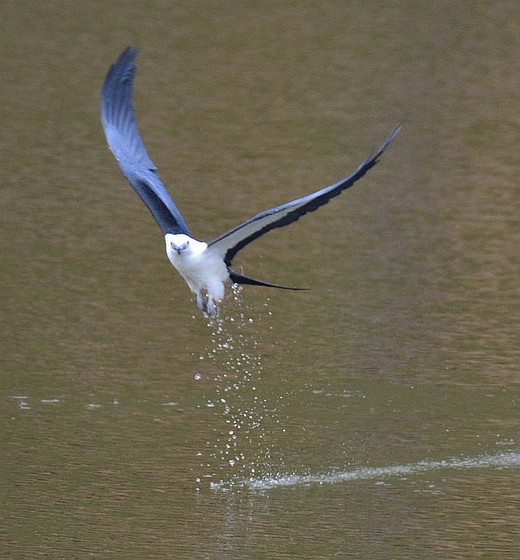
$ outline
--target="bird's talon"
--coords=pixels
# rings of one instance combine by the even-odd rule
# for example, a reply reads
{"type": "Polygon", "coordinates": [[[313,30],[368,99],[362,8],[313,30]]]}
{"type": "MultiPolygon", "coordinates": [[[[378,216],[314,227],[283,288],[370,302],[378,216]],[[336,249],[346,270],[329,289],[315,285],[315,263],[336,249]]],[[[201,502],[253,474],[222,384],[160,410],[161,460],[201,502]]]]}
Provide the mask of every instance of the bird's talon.
{"type": "Polygon", "coordinates": [[[207,312],[207,308],[205,304],[203,298],[201,293],[197,294],[197,305],[200,310],[205,313],[207,312]]]}
{"type": "Polygon", "coordinates": [[[208,300],[207,309],[208,314],[212,317],[214,317],[216,314],[216,308],[213,299],[209,298],[208,300]]]}

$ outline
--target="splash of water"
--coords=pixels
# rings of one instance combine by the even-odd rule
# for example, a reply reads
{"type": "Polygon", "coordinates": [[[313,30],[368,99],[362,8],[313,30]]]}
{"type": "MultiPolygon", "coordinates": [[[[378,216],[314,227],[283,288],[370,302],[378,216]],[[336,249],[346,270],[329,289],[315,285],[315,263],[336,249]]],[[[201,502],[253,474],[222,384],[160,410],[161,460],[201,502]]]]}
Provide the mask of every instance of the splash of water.
{"type": "MultiPolygon", "coordinates": [[[[256,394],[255,382],[260,378],[263,368],[254,331],[255,324],[262,320],[262,315],[255,311],[255,320],[249,308],[240,298],[242,287],[234,285],[233,290],[234,302],[236,307],[234,316],[219,315],[208,320],[208,327],[211,331],[211,341],[200,359],[209,362],[212,372],[212,395],[206,398],[206,407],[215,409],[215,414],[224,419],[227,428],[216,436],[216,441],[207,443],[209,450],[209,462],[199,464],[205,468],[216,469],[220,471],[233,469],[238,477],[253,476],[259,462],[267,461],[270,455],[270,447],[265,444],[265,431],[264,420],[273,412],[269,412],[266,399],[256,394]]],[[[209,474],[205,478],[214,476],[209,474]]]]}
{"type": "Polygon", "coordinates": [[[256,478],[252,477],[237,481],[213,483],[210,488],[219,491],[225,491],[235,488],[247,488],[254,490],[264,491],[282,487],[334,484],[354,481],[381,480],[393,477],[409,476],[439,470],[465,470],[479,468],[520,468],[520,453],[510,452],[466,458],[454,458],[438,461],[421,461],[416,463],[382,467],[368,467],[347,471],[321,474],[305,475],[289,474],[263,478],[256,478]]]}

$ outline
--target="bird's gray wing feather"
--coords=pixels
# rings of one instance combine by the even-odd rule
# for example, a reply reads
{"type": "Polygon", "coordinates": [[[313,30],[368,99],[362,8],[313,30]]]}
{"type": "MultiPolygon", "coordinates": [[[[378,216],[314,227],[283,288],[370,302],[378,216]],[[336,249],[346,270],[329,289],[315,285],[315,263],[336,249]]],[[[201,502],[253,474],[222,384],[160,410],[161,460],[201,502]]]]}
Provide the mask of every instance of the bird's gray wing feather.
{"type": "Polygon", "coordinates": [[[102,91],[101,106],[102,123],[108,144],[118,163],[123,174],[146,205],[164,233],[182,233],[190,235],[187,225],[156,172],[156,168],[147,153],[138,131],[132,97],[133,81],[135,74],[135,66],[134,62],[138,52],[136,49],[126,48],[108,72],[102,91]]]}
{"type": "Polygon", "coordinates": [[[342,192],[350,187],[361,178],[376,164],[379,158],[398,133],[401,127],[396,127],[376,153],[371,154],[357,169],[354,173],[335,184],[303,197],[266,211],[259,214],[219,237],[208,244],[208,249],[217,252],[223,259],[228,267],[233,259],[240,250],[259,237],[274,229],[286,226],[296,221],[304,215],[317,209],[342,192]]]}

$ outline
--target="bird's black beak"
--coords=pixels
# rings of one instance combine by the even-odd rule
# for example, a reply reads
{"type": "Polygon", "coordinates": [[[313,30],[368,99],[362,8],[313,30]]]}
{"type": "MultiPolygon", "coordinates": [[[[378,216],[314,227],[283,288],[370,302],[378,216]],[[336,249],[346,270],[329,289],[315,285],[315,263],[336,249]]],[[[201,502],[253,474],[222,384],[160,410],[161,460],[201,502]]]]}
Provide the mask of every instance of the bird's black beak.
{"type": "Polygon", "coordinates": [[[175,252],[179,255],[187,248],[187,244],[186,243],[181,245],[176,245],[172,243],[172,247],[175,252]]]}

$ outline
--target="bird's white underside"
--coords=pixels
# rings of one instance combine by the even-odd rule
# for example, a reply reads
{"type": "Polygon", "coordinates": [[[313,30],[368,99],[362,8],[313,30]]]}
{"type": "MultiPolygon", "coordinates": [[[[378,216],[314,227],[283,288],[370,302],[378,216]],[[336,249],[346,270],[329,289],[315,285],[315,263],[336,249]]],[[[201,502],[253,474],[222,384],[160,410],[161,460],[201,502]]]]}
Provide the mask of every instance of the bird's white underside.
{"type": "Polygon", "coordinates": [[[226,283],[230,283],[228,268],[218,253],[210,248],[207,243],[198,241],[184,234],[168,234],[165,237],[166,250],[169,260],[185,280],[191,290],[197,297],[197,303],[200,309],[212,315],[216,312],[215,303],[223,299],[226,283]],[[204,291],[207,296],[207,304],[203,298],[204,291]]]}

